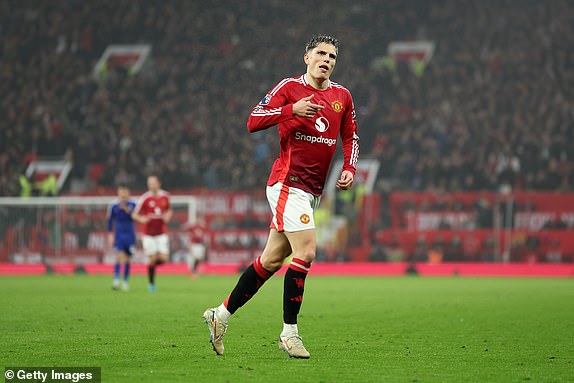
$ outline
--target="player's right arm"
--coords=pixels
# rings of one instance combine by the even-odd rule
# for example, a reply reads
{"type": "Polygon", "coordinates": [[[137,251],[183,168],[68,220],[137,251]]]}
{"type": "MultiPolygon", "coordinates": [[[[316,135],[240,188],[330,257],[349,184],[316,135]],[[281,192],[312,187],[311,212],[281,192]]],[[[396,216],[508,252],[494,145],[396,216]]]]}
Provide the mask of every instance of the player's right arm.
{"type": "Polygon", "coordinates": [[[137,222],[144,224],[148,222],[149,218],[142,213],[142,208],[144,201],[145,197],[140,197],[134,209],[131,214],[132,219],[137,222]]]}
{"type": "Polygon", "coordinates": [[[316,113],[324,108],[324,106],[312,103],[312,99],[315,95],[311,95],[301,99],[293,104],[293,114],[300,117],[309,118],[313,117],[316,113]]]}
{"type": "Polygon", "coordinates": [[[114,213],[113,204],[111,204],[110,206],[109,204],[107,215],[108,219],[107,220],[108,240],[109,245],[112,246],[114,241],[114,235],[113,231],[114,227],[114,218],[115,220],[114,213]]]}
{"type": "Polygon", "coordinates": [[[285,79],[269,92],[252,111],[247,122],[248,129],[251,133],[266,129],[270,127],[291,119],[297,116],[307,118],[311,118],[320,110],[325,107],[311,102],[313,95],[306,96],[293,103],[289,103],[286,95],[289,79],[285,79]]]}

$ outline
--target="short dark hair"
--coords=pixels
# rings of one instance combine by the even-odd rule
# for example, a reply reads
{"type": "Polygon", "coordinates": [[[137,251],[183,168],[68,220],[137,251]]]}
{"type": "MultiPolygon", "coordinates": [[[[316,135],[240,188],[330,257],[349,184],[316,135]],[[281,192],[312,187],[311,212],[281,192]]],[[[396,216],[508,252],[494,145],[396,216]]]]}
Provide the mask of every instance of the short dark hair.
{"type": "Polygon", "coordinates": [[[339,44],[340,44],[338,39],[334,37],[327,35],[315,35],[310,38],[306,44],[305,49],[306,53],[307,52],[315,48],[321,43],[325,43],[333,45],[337,50],[338,52],[339,44]]]}
{"type": "Polygon", "coordinates": [[[129,190],[130,188],[128,184],[123,182],[117,185],[117,189],[125,189],[129,190]]]}

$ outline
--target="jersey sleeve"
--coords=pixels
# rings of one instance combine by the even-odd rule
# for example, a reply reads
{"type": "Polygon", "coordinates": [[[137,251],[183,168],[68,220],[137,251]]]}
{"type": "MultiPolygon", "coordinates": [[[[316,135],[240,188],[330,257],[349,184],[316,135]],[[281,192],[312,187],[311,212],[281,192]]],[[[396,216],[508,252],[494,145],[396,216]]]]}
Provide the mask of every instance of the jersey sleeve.
{"type": "Polygon", "coordinates": [[[130,209],[130,217],[135,211],[137,203],[135,201],[131,200],[130,201],[128,205],[130,209]]]}
{"type": "Polygon", "coordinates": [[[136,214],[141,215],[145,215],[146,213],[144,205],[146,198],[147,197],[143,196],[139,198],[133,210],[133,213],[136,214]]]}
{"type": "Polygon", "coordinates": [[[113,204],[112,204],[108,206],[107,215],[107,228],[108,232],[112,232],[113,231],[114,221],[114,213],[113,204]]]}
{"type": "Polygon", "coordinates": [[[343,170],[347,170],[355,174],[359,153],[359,138],[357,130],[356,115],[351,95],[349,93],[348,101],[344,113],[342,126],[340,132],[344,157],[344,161],[343,170]]]}
{"type": "Polygon", "coordinates": [[[286,90],[291,79],[284,79],[279,83],[270,91],[265,96],[252,111],[248,119],[247,124],[249,132],[256,132],[278,124],[284,121],[294,118],[293,113],[293,104],[289,102],[286,96],[286,90]]]}

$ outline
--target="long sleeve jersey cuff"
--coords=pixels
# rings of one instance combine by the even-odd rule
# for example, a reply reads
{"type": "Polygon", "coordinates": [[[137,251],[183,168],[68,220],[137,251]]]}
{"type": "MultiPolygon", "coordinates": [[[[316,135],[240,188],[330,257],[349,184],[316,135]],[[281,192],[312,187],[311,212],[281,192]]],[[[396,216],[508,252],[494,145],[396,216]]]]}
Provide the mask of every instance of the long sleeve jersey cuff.
{"type": "Polygon", "coordinates": [[[293,104],[287,104],[282,107],[281,114],[282,117],[287,117],[292,118],[293,116],[293,104]]]}
{"type": "Polygon", "coordinates": [[[346,164],[344,165],[342,170],[345,171],[349,171],[354,175],[355,175],[356,169],[356,168],[350,165],[346,164]]]}

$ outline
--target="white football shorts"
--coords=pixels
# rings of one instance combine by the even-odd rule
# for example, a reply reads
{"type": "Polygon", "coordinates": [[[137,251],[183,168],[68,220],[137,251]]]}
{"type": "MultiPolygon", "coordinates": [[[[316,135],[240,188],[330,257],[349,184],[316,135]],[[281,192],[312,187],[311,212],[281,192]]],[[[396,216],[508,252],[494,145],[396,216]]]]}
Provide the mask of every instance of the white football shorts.
{"type": "Polygon", "coordinates": [[[267,198],[273,214],[272,221],[269,227],[275,229],[280,232],[296,232],[315,228],[313,212],[318,206],[321,198],[297,188],[287,186],[279,182],[271,186],[267,186],[266,191],[267,198]]]}
{"type": "Polygon", "coordinates": [[[205,260],[206,252],[206,248],[204,244],[193,244],[193,242],[190,246],[190,253],[193,258],[200,261],[205,260]]]}
{"type": "Polygon", "coordinates": [[[143,235],[142,242],[143,250],[145,255],[148,256],[156,255],[158,253],[169,255],[169,238],[167,234],[163,234],[155,236],[143,235]]]}

